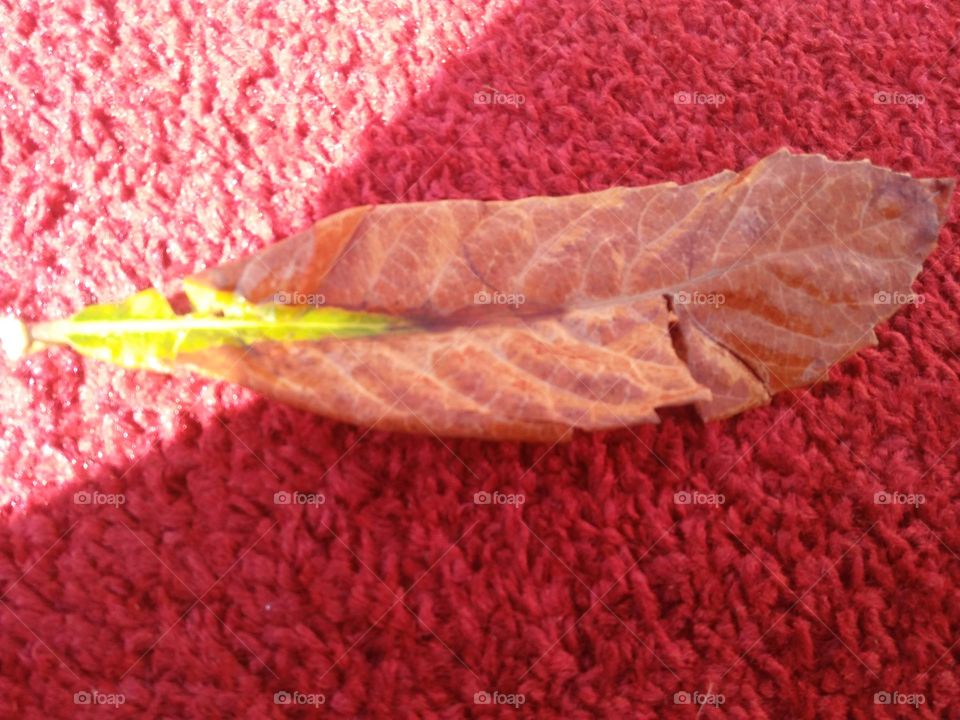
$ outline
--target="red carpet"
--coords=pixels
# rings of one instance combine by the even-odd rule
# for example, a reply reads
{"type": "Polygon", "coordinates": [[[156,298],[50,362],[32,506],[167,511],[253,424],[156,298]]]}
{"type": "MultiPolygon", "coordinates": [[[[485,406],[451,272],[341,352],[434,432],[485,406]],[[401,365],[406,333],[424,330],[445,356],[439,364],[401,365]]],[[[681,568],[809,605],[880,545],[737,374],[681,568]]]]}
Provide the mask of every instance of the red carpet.
{"type": "MultiPolygon", "coordinates": [[[[915,287],[925,299],[878,329],[880,344],[833,369],[827,382],[730,421],[703,426],[688,408],[666,412],[661,426],[579,436],[564,446],[499,444],[370,433],[280,406],[228,385],[117,370],[58,349],[0,371],[3,516],[0,522],[0,716],[14,718],[540,717],[545,718],[960,718],[960,402],[960,256],[956,200],[950,221],[915,287]],[[323,505],[275,504],[275,492],[322,493],[323,505]],[[474,503],[479,491],[523,494],[522,506],[474,503]],[[692,492],[722,497],[723,505],[678,504],[675,493],[692,492]]],[[[455,197],[508,198],[699,178],[748,164],[780,147],[878,163],[921,176],[957,175],[960,144],[960,4],[913,2],[556,2],[224,2],[27,0],[0,6],[0,310],[32,319],[59,315],[154,284],[170,292],[185,273],[261,248],[335,210],[359,203],[455,197]]]]}

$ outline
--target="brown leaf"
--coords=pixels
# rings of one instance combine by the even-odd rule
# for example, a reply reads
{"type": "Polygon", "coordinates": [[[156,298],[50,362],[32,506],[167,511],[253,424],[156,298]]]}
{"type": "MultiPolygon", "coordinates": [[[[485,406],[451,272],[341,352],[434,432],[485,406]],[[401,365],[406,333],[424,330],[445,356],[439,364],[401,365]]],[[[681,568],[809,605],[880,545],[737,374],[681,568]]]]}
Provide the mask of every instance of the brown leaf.
{"type": "Polygon", "coordinates": [[[590,430],[657,421],[656,408],[694,403],[705,420],[725,417],[768,402],[773,393],[817,381],[834,363],[876,341],[872,328],[910,300],[911,284],[935,244],[953,189],[953,180],[919,180],[862,162],[832,162],[823,157],[779,151],[739,174],[728,171],[682,187],[672,183],[636,188],[619,187],[579,195],[490,202],[459,200],[358,207],[336,214],[254,256],[211,269],[193,278],[218,289],[232,290],[253,302],[321,296],[326,305],[400,315],[416,322],[419,331],[371,337],[219,348],[179,358],[182,365],[245,385],[292,404],[364,426],[470,437],[556,441],[575,428],[590,430]]]}

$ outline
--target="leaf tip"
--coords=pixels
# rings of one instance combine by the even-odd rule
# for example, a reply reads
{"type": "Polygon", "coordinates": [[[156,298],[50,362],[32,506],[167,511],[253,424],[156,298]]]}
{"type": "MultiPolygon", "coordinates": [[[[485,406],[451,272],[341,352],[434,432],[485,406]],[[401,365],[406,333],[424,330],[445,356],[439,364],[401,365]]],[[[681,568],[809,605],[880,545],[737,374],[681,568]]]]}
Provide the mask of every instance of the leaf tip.
{"type": "Polygon", "coordinates": [[[15,361],[20,359],[27,354],[32,341],[28,326],[16,317],[6,316],[0,318],[0,345],[8,358],[15,361]]]}

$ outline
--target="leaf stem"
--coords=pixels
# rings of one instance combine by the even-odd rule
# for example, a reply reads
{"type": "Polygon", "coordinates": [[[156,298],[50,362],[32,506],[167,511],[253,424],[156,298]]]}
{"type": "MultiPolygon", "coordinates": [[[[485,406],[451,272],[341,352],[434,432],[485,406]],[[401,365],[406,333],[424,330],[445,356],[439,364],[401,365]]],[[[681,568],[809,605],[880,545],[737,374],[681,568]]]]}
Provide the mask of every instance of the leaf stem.
{"type": "MultiPolygon", "coordinates": [[[[93,320],[64,320],[42,321],[27,326],[31,339],[51,344],[67,344],[70,337],[112,335],[126,333],[146,334],[185,331],[214,330],[232,331],[263,328],[269,324],[262,319],[180,316],[176,318],[164,319],[93,320]]],[[[286,319],[276,324],[279,329],[309,329],[332,335],[349,334],[370,329],[370,323],[345,324],[341,318],[326,321],[286,319]]]]}

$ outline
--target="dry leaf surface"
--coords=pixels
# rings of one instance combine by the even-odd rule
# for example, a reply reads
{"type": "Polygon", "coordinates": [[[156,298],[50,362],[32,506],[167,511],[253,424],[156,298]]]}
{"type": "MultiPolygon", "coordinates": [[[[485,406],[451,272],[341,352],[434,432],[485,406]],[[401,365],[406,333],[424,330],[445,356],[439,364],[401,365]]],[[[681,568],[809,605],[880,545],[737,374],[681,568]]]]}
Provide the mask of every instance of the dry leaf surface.
{"type": "Polygon", "coordinates": [[[398,315],[414,321],[414,331],[370,337],[220,348],[182,356],[179,364],[212,376],[226,378],[292,404],[364,426],[456,436],[547,441],[563,438],[574,428],[592,430],[657,421],[656,408],[694,403],[704,420],[722,418],[768,402],[776,391],[811,384],[832,365],[876,340],[873,328],[910,300],[911,284],[935,245],[953,189],[952,180],[917,179],[864,162],[832,162],[821,156],[780,151],[738,174],[729,170],[696,183],[625,187],[565,197],[533,197],[512,201],[455,200],[358,207],[338,213],[256,255],[203,272],[193,279],[220,290],[232,290],[253,302],[312,303],[398,315]]]}

